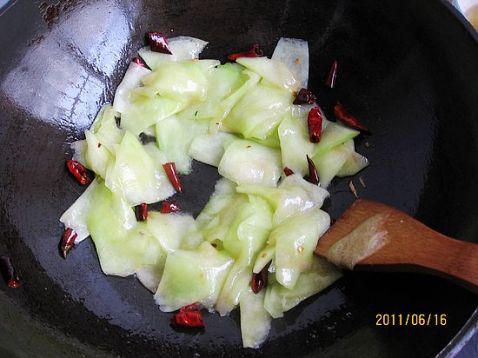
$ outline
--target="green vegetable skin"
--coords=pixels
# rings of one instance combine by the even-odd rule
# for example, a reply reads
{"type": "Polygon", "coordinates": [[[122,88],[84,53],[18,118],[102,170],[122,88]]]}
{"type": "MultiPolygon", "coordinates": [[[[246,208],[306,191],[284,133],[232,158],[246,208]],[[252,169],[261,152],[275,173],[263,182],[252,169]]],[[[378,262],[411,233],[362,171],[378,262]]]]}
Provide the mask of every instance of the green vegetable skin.
{"type": "Polygon", "coordinates": [[[114,106],[104,105],[84,139],[73,143],[74,158],[96,173],[97,177],[78,200],[59,219],[78,234],[77,243],[91,234],[104,274],[123,276],[135,275],[152,293],[161,310],[172,311],[196,302],[224,316],[240,305],[243,347],[257,348],[266,338],[273,318],[279,317],[308,297],[321,291],[340,277],[340,271],[312,254],[318,239],[329,227],[330,217],[320,209],[328,193],[325,189],[335,176],[353,175],[368,164],[367,159],[355,151],[353,139],[359,132],[325,120],[321,140],[317,145],[309,141],[306,117],[312,105],[293,105],[293,93],[308,81],[308,49],[306,41],[282,38],[272,58],[240,58],[234,63],[219,64],[216,60],[197,60],[207,42],[189,37],[170,38],[171,55],[156,53],[144,47],[139,53],[153,71],[132,63],[115,96],[114,106]],[[164,214],[150,210],[147,222],[136,222],[134,206],[143,203],[155,203],[176,194],[162,166],[166,162],[174,162],[179,173],[190,174],[192,159],[217,167],[223,178],[217,182],[213,195],[196,219],[185,213],[164,214]],[[252,274],[260,272],[269,266],[269,285],[256,294],[251,291],[252,274]],[[321,181],[320,187],[302,179],[308,170],[306,154],[315,162],[321,181]],[[157,140],[143,145],[138,137],[142,132],[157,140]],[[291,168],[296,174],[283,177],[283,167],[291,168]],[[296,62],[298,57],[307,63],[296,62]]]}

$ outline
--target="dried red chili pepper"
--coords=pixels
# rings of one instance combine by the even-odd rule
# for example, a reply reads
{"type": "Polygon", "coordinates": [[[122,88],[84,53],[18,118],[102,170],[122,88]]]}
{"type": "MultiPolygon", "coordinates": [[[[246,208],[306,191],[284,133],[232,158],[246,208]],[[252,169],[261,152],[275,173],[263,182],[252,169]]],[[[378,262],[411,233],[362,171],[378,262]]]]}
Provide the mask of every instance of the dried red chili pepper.
{"type": "Polygon", "coordinates": [[[174,162],[169,162],[162,165],[167,175],[170,182],[173,186],[177,192],[182,193],[182,187],[179,176],[177,172],[176,167],[174,162]]]}
{"type": "Polygon", "coordinates": [[[73,160],[66,160],[66,165],[69,171],[81,185],[86,185],[90,183],[91,182],[91,178],[87,170],[82,164],[77,161],[73,160]]]}
{"type": "Polygon", "coordinates": [[[268,269],[270,265],[270,261],[259,273],[254,273],[252,274],[251,287],[252,291],[256,294],[260,292],[262,289],[267,287],[268,281],[268,269]]]}
{"type": "Polygon", "coordinates": [[[163,33],[159,32],[148,32],[147,35],[147,42],[150,47],[152,51],[167,54],[172,54],[172,53],[169,48],[167,38],[163,33]]]}
{"type": "Polygon", "coordinates": [[[287,176],[293,175],[294,173],[290,168],[286,167],[283,170],[284,174],[287,176]]]}
{"type": "Polygon", "coordinates": [[[258,44],[254,44],[248,51],[238,53],[234,53],[227,56],[230,61],[234,61],[238,58],[243,57],[259,57],[263,56],[263,53],[258,44]]]}
{"type": "Polygon", "coordinates": [[[301,88],[297,94],[295,99],[293,103],[294,105],[307,104],[311,104],[315,103],[317,98],[316,97],[311,91],[305,88],[301,88]]]}
{"type": "Polygon", "coordinates": [[[341,103],[337,102],[334,107],[334,114],[338,120],[347,126],[353,129],[355,129],[365,133],[370,134],[370,133],[369,129],[358,120],[355,116],[348,114],[341,103]]]}
{"type": "Polygon", "coordinates": [[[202,315],[201,311],[197,310],[195,311],[185,311],[177,313],[172,317],[172,324],[178,326],[203,328],[204,324],[202,315]]]}
{"type": "Polygon", "coordinates": [[[136,64],[146,68],[147,66],[145,62],[141,57],[138,56],[133,58],[132,62],[136,64]]]}
{"type": "Polygon", "coordinates": [[[74,246],[77,235],[71,228],[66,228],[63,234],[62,238],[60,242],[60,252],[63,258],[66,260],[67,256],[74,246]]]}
{"type": "Polygon", "coordinates": [[[11,258],[7,256],[1,256],[0,259],[0,266],[2,275],[6,283],[9,288],[18,288],[22,286],[22,283],[13,265],[11,258]]]}
{"type": "Polygon", "coordinates": [[[179,206],[174,202],[167,201],[163,201],[161,204],[160,212],[165,214],[177,212],[181,210],[179,206]]]}
{"type": "Polygon", "coordinates": [[[319,184],[320,180],[319,181],[319,176],[315,165],[311,158],[307,155],[308,169],[309,173],[307,177],[307,180],[311,183],[317,185],[319,184]]]}
{"type": "Polygon", "coordinates": [[[322,114],[319,107],[314,107],[309,111],[308,115],[307,124],[308,122],[309,140],[313,143],[318,143],[320,140],[321,135],[322,131],[322,125],[323,119],[322,114]]]}
{"type": "Polygon", "coordinates": [[[181,307],[179,311],[180,313],[184,312],[193,311],[199,311],[200,309],[200,305],[198,303],[194,303],[192,304],[191,304],[181,307]]]}
{"type": "Polygon", "coordinates": [[[135,213],[137,221],[146,221],[148,216],[148,204],[144,203],[140,203],[142,204],[136,206],[135,209],[135,213]]]}
{"type": "Polygon", "coordinates": [[[335,60],[332,64],[328,74],[327,78],[325,82],[325,85],[330,88],[334,88],[336,83],[338,67],[338,62],[335,60]]]}

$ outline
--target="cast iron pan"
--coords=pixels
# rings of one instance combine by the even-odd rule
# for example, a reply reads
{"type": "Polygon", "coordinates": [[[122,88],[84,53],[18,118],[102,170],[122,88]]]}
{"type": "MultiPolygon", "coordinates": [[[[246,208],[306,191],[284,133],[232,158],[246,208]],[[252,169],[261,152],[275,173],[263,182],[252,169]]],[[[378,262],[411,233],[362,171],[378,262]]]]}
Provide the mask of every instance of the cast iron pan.
{"type": "MultiPolygon", "coordinates": [[[[83,191],[66,172],[64,162],[69,156],[69,143],[81,137],[102,103],[112,100],[114,91],[147,30],[158,29],[173,35],[190,35],[211,41],[203,57],[224,59],[228,52],[245,49],[257,41],[269,55],[281,35],[308,39],[311,52],[311,89],[320,84],[334,58],[341,63],[337,87],[341,101],[370,127],[374,135],[362,140],[357,149],[371,159],[371,166],[362,173],[367,188],[357,185],[360,196],[390,204],[409,213],[441,233],[474,242],[478,236],[478,39],[445,1],[370,0],[354,1],[337,0],[305,1],[170,1],[122,0],[72,1],[51,2],[19,1],[0,17],[0,200],[1,230],[0,253],[12,256],[25,285],[15,291],[0,283],[0,356],[121,356],[126,357],[189,356],[308,356],[341,357],[349,355],[368,357],[432,356],[442,350],[472,315],[477,305],[477,297],[454,285],[432,277],[409,274],[348,274],[329,289],[289,312],[283,319],[274,320],[270,337],[261,350],[242,350],[237,311],[225,318],[207,314],[205,332],[176,332],[169,325],[170,315],[161,313],[149,293],[134,279],[103,276],[91,241],[83,242],[65,262],[58,254],[57,246],[62,230],[57,218],[83,191]],[[379,327],[374,324],[377,313],[435,313],[447,315],[446,326],[412,327],[379,327]]],[[[184,178],[186,192],[179,199],[184,208],[196,215],[206,202],[218,177],[213,168],[196,164],[192,175],[184,178]]],[[[335,218],[354,201],[345,180],[337,180],[331,187],[331,199],[326,208],[335,218]]]]}

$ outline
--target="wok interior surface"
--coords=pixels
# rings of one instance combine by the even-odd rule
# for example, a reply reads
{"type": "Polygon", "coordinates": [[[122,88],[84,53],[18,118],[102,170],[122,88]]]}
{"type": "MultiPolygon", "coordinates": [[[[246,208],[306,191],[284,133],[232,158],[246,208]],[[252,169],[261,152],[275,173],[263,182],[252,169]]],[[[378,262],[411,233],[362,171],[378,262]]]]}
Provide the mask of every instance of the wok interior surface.
{"type": "MultiPolygon", "coordinates": [[[[224,59],[226,55],[258,42],[269,56],[280,36],[308,39],[311,53],[309,87],[313,90],[324,78],[333,59],[339,60],[338,90],[341,101],[370,127],[374,135],[359,140],[358,151],[370,158],[371,166],[361,173],[367,188],[354,181],[360,196],[395,206],[411,214],[439,232],[464,240],[477,241],[478,155],[478,43],[444,2],[326,0],[318,2],[300,1],[132,1],[122,0],[18,2],[0,18],[2,52],[0,56],[0,203],[1,229],[0,254],[11,255],[25,283],[21,289],[10,290],[0,283],[0,353],[69,356],[99,356],[110,354],[128,357],[179,356],[313,356],[319,353],[326,357],[345,356],[430,356],[441,351],[476,309],[477,297],[450,283],[432,277],[410,274],[346,274],[340,281],[273,322],[269,339],[259,351],[241,349],[239,315],[236,311],[224,319],[214,314],[205,314],[206,331],[175,331],[169,325],[171,314],[161,314],[150,293],[134,279],[103,276],[92,242],[88,240],[79,245],[65,262],[56,250],[63,229],[57,218],[83,191],[66,172],[64,162],[70,156],[69,143],[81,137],[104,101],[111,101],[130,59],[143,44],[144,32],[157,29],[171,36],[189,35],[210,41],[202,57],[224,59]],[[376,327],[375,318],[378,313],[434,313],[447,315],[446,326],[412,327],[376,327]]],[[[196,163],[192,175],[183,178],[186,192],[177,200],[186,210],[197,214],[208,200],[218,176],[214,168],[196,163]]],[[[354,199],[348,188],[348,180],[336,180],[330,188],[331,198],[326,207],[333,218],[339,216],[354,199]]]]}

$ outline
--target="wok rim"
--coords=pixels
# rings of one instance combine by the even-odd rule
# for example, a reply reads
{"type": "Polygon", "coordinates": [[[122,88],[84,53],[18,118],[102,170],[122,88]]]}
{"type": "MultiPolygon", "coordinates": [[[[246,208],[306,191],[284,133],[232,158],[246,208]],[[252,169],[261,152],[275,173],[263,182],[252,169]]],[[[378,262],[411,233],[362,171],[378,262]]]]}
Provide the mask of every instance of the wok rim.
{"type": "MultiPolygon", "coordinates": [[[[474,335],[478,335],[478,305],[474,312],[462,327],[443,349],[435,356],[438,358],[443,358],[451,356],[455,356],[472,340],[474,335]]],[[[462,25],[478,48],[478,30],[475,30],[473,27],[461,12],[454,5],[455,0],[439,0],[444,7],[447,8],[462,25]]]]}

